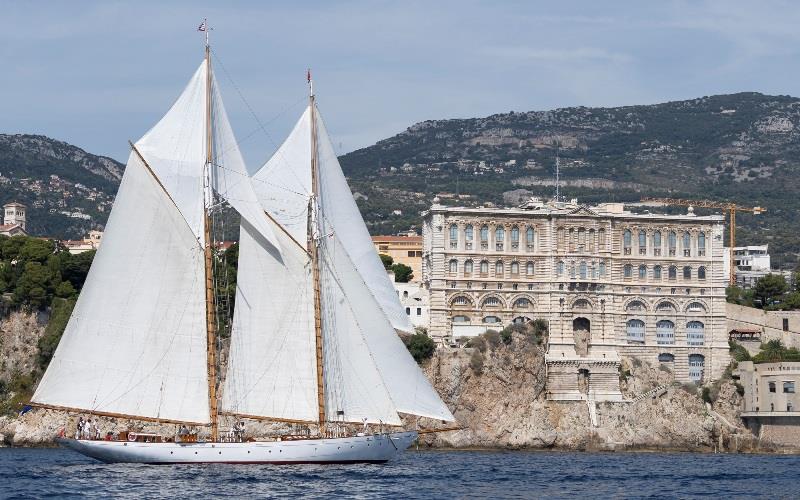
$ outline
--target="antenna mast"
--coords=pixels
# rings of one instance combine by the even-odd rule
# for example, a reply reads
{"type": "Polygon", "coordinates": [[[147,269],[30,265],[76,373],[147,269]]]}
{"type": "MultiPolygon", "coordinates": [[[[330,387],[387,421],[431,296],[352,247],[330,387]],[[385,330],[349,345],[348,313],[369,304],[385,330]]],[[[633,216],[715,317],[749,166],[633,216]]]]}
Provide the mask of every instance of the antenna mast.
{"type": "Polygon", "coordinates": [[[212,97],[212,79],[210,55],[209,33],[210,29],[205,18],[198,30],[205,32],[206,93],[206,155],[204,169],[204,239],[206,310],[208,394],[211,425],[211,442],[218,442],[218,406],[216,388],[216,295],[214,286],[213,265],[213,255],[210,214],[213,203],[213,196],[211,172],[213,161],[212,97]]]}
{"type": "Polygon", "coordinates": [[[555,176],[556,174],[555,187],[555,201],[558,202],[561,200],[560,195],[560,171],[559,150],[560,144],[556,141],[556,169],[555,176]]]}
{"type": "Polygon", "coordinates": [[[325,411],[325,400],[324,381],[322,321],[320,282],[320,270],[318,252],[319,219],[318,214],[318,146],[315,98],[313,90],[313,84],[310,68],[307,73],[307,81],[309,88],[310,122],[311,130],[311,167],[312,189],[308,207],[307,236],[307,248],[311,257],[314,299],[314,321],[316,348],[315,354],[316,358],[318,410],[318,417],[320,428],[320,434],[324,435],[326,418],[325,411]]]}

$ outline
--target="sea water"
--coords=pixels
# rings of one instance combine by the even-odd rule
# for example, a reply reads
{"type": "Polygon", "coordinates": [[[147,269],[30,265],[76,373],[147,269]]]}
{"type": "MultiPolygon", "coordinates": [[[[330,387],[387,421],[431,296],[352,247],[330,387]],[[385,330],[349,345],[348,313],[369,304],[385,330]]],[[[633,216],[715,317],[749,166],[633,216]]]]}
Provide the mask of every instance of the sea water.
{"type": "Polygon", "coordinates": [[[605,453],[469,451],[409,451],[386,465],[277,466],[263,465],[196,465],[156,466],[120,464],[106,465],[65,449],[0,449],[0,498],[220,498],[278,497],[331,498],[536,498],[540,497],[635,498],[657,497],[800,498],[800,456],[672,453],[605,453]]]}

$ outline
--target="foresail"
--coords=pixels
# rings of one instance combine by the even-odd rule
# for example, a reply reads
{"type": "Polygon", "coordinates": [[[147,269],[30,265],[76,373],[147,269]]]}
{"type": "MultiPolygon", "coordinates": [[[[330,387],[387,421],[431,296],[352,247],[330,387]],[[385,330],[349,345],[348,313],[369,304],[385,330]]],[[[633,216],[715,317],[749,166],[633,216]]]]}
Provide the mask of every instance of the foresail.
{"type": "Polygon", "coordinates": [[[343,251],[337,237],[329,237],[324,247],[330,266],[334,268],[341,295],[339,300],[344,304],[348,304],[356,310],[358,327],[371,358],[378,370],[382,381],[391,398],[394,407],[398,412],[449,421],[453,421],[454,417],[412,357],[382,312],[377,302],[370,292],[347,253],[343,251]]]}
{"type": "Polygon", "coordinates": [[[84,410],[161,419],[202,423],[209,423],[206,346],[203,250],[192,230],[163,188],[137,156],[132,154],[129,161],[104,233],[103,244],[97,253],[75,308],[51,362],[32,399],[35,403],[84,410]]]}
{"type": "Polygon", "coordinates": [[[366,330],[373,325],[363,322],[362,305],[346,294],[347,283],[343,283],[337,265],[342,256],[347,257],[344,249],[333,236],[323,238],[320,243],[320,270],[324,365],[324,384],[326,399],[326,416],[329,421],[359,422],[365,419],[369,422],[396,425],[401,423],[385,383],[365,340],[366,330]]]}
{"type": "Polygon", "coordinates": [[[283,250],[280,255],[271,247],[260,242],[252,227],[243,222],[240,233],[237,290],[229,360],[222,393],[222,411],[243,415],[302,421],[316,421],[318,416],[313,295],[309,257],[304,249],[295,243],[276,226],[272,226],[283,250]]]}
{"type": "Polygon", "coordinates": [[[372,242],[371,238],[341,168],[321,116],[317,112],[320,192],[320,202],[324,216],[330,224],[345,248],[352,262],[357,263],[357,269],[385,315],[395,329],[413,333],[413,327],[400,302],[395,288],[388,276],[372,242]]]}
{"type": "Polygon", "coordinates": [[[311,191],[311,159],[310,106],[303,114],[288,137],[278,150],[253,177],[253,185],[263,208],[270,214],[299,242],[304,244],[307,240],[307,218],[308,202],[311,191]]]}

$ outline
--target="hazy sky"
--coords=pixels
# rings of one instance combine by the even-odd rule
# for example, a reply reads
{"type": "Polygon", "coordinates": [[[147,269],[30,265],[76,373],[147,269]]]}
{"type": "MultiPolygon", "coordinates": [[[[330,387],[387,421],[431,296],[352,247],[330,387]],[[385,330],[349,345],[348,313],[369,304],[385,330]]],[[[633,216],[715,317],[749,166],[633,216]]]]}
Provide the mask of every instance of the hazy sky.
{"type": "Polygon", "coordinates": [[[30,2],[3,1],[0,35],[0,132],[44,134],[123,161],[128,157],[127,139],[137,140],[168,109],[202,58],[202,35],[195,31],[204,16],[214,28],[211,41],[218,58],[216,70],[232,122],[251,170],[261,165],[287,134],[305,104],[305,67],[312,67],[320,106],[336,145],[344,152],[368,145],[426,119],[483,116],[499,112],[537,110],[571,106],[611,106],[649,103],[742,91],[800,95],[800,2],[569,1],[389,1],[301,2],[190,1],[178,2],[139,0],[125,3],[109,1],[30,2]],[[248,105],[267,128],[262,132],[248,105]]]}

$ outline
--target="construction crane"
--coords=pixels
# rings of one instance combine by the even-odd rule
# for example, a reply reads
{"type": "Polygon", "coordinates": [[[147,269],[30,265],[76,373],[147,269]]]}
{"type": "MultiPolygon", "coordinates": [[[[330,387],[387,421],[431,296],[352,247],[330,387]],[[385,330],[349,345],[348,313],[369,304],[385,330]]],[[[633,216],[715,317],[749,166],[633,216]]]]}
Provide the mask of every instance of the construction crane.
{"type": "Polygon", "coordinates": [[[736,229],[736,211],[743,211],[757,215],[766,212],[766,209],[762,207],[745,207],[729,202],[720,202],[708,200],[699,200],[643,197],[640,201],[645,204],[652,203],[665,205],[684,206],[728,210],[730,219],[730,239],[729,237],[730,268],[729,285],[736,285],[736,267],[734,257],[734,253],[736,229]]]}

